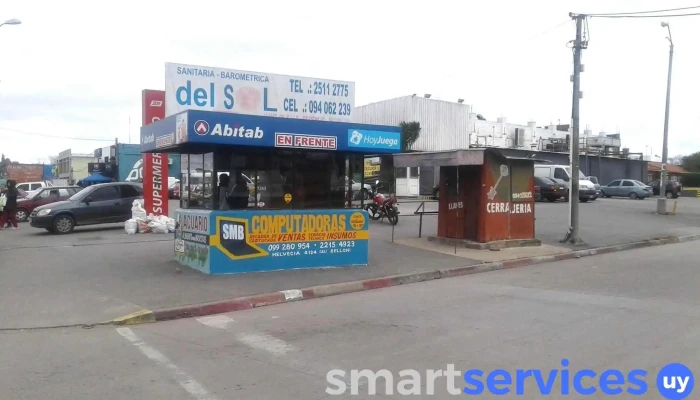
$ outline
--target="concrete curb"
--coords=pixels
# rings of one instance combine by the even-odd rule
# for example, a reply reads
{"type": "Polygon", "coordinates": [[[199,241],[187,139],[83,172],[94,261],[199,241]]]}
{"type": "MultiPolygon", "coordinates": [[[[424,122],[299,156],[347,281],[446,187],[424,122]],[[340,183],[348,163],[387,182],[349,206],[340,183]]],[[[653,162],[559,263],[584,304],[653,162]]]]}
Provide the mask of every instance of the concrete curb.
{"type": "Polygon", "coordinates": [[[591,256],[641,248],[700,240],[700,234],[686,236],[658,238],[623,244],[575,251],[553,255],[514,259],[432,271],[414,273],[323,285],[300,289],[295,289],[224,300],[208,303],[181,306],[156,310],[143,310],[106,322],[117,325],[130,325],[202,316],[243,310],[296,301],[312,299],[421,282],[526,266],[591,256]]]}

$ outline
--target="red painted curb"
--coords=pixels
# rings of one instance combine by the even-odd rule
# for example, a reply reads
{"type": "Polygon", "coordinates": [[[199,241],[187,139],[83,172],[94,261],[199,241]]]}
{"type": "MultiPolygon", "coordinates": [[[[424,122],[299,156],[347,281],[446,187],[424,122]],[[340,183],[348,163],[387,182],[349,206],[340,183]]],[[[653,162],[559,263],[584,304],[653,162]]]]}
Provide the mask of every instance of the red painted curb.
{"type": "Polygon", "coordinates": [[[516,268],[531,265],[567,260],[595,255],[606,254],[627,250],[696,240],[700,240],[700,235],[682,236],[636,242],[619,245],[575,251],[551,255],[492,262],[433,271],[415,273],[362,280],[322,285],[296,290],[277,292],[224,300],[210,303],[183,306],[152,311],[156,321],[162,321],[183,318],[196,317],[243,310],[301,300],[305,300],[390,287],[439,279],[463,276],[477,273],[516,268]]]}
{"type": "Polygon", "coordinates": [[[183,318],[197,317],[228,312],[245,310],[253,308],[282,303],[286,301],[284,293],[279,293],[264,294],[246,297],[232,299],[210,303],[184,306],[158,310],[153,311],[156,321],[162,321],[183,318]]]}

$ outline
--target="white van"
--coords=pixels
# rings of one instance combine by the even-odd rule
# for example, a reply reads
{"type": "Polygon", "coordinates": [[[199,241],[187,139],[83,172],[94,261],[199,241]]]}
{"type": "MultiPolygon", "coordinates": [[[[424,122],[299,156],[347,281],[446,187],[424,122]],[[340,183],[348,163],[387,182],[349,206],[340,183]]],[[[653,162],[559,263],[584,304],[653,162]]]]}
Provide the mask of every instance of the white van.
{"type": "MultiPolygon", "coordinates": [[[[537,177],[549,178],[554,180],[569,187],[570,179],[571,181],[570,166],[568,165],[562,165],[536,164],[534,174],[537,177]]],[[[599,196],[599,192],[595,190],[595,185],[590,181],[586,177],[580,170],[579,172],[579,200],[583,202],[592,201],[596,200],[599,196]]],[[[568,197],[564,200],[568,201],[568,197]]]]}
{"type": "Polygon", "coordinates": [[[49,181],[40,181],[38,182],[28,182],[18,183],[16,187],[21,190],[27,193],[27,196],[29,196],[35,192],[35,191],[44,187],[50,187],[54,185],[49,181]]]}

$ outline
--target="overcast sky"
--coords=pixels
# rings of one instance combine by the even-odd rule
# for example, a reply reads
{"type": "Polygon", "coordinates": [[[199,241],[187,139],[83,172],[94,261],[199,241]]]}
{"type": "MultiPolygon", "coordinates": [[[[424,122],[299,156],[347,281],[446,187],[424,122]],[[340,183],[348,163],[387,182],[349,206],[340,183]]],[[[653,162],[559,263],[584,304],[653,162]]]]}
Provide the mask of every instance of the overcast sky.
{"type": "MultiPolygon", "coordinates": [[[[569,123],[571,113],[572,52],[565,45],[575,36],[574,23],[567,18],[570,11],[587,13],[650,10],[700,5],[700,0],[624,1],[511,0],[469,1],[356,0],[351,2],[303,0],[294,1],[130,0],[119,2],[65,0],[3,0],[0,19],[21,18],[22,25],[0,27],[0,151],[15,161],[36,162],[69,148],[76,152],[90,152],[115,141],[137,143],[141,114],[141,89],[164,89],[164,62],[172,62],[352,81],[356,82],[356,105],[416,93],[430,93],[436,98],[448,100],[463,98],[490,121],[504,115],[512,123],[569,123]]],[[[588,123],[594,131],[621,132],[624,146],[632,151],[661,154],[669,41],[659,19],[595,19],[590,19],[590,44],[584,55],[585,72],[582,77],[582,130],[588,123]]],[[[700,151],[698,97],[700,90],[700,54],[697,44],[700,33],[700,17],[670,18],[675,46],[669,149],[670,156],[700,151]]]]}

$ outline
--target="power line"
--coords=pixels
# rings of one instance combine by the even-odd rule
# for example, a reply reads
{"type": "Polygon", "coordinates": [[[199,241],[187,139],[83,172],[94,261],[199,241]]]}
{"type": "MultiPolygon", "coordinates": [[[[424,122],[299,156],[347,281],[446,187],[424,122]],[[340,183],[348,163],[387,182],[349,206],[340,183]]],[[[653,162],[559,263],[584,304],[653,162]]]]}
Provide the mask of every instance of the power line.
{"type": "Polygon", "coordinates": [[[111,142],[115,139],[102,139],[90,138],[70,137],[60,136],[41,133],[23,131],[19,130],[0,127],[0,131],[6,131],[25,134],[51,138],[71,140],[88,141],[111,142]]]}
{"type": "Polygon", "coordinates": [[[592,18],[594,17],[597,18],[656,18],[680,17],[691,16],[699,16],[700,13],[689,13],[685,14],[675,14],[653,15],[594,15],[587,15],[592,18]]]}
{"type": "Polygon", "coordinates": [[[592,17],[594,16],[598,17],[603,16],[631,15],[644,14],[649,14],[665,12],[677,11],[700,8],[700,6],[692,6],[688,7],[685,7],[669,9],[649,11],[624,12],[616,13],[609,13],[587,14],[587,15],[592,17]]]}

